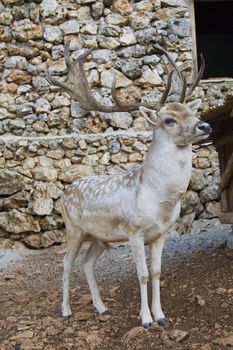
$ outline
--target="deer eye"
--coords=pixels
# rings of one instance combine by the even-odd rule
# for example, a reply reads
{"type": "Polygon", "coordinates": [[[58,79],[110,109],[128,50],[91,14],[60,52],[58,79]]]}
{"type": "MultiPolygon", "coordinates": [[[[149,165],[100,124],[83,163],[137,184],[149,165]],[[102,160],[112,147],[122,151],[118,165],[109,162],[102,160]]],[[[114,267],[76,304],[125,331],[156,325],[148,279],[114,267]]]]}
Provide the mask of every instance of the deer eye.
{"type": "Polygon", "coordinates": [[[164,120],[164,123],[167,125],[172,125],[176,123],[176,120],[172,118],[168,118],[164,120]]]}

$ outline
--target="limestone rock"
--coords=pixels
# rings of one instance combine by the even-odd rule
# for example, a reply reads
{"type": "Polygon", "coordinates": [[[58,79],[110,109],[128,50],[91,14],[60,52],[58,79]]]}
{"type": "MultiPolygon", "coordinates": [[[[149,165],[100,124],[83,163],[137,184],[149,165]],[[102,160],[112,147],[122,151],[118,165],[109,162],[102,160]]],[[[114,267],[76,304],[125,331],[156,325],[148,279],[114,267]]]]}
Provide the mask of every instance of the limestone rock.
{"type": "Polygon", "coordinates": [[[13,67],[14,69],[16,68],[24,70],[27,69],[27,61],[25,57],[17,55],[9,57],[8,57],[5,63],[5,67],[8,68],[12,69],[13,67]]]}
{"type": "Polygon", "coordinates": [[[145,85],[152,86],[158,86],[162,84],[162,80],[156,69],[151,70],[148,66],[144,66],[142,70],[142,76],[139,80],[139,82],[145,85]]]}
{"type": "Polygon", "coordinates": [[[208,159],[204,158],[198,158],[197,161],[197,168],[201,169],[205,169],[210,167],[210,161],[209,163],[208,159]]]}
{"type": "Polygon", "coordinates": [[[133,119],[130,113],[124,112],[125,113],[117,112],[118,113],[113,113],[110,120],[110,125],[111,125],[118,128],[125,129],[127,130],[132,124],[133,119]]]}
{"type": "Polygon", "coordinates": [[[147,146],[143,143],[139,141],[135,141],[132,147],[137,151],[141,151],[146,152],[147,150],[147,146]]]}
{"type": "Polygon", "coordinates": [[[45,112],[45,113],[49,112],[49,111],[51,108],[50,104],[48,100],[44,98],[41,98],[37,100],[35,104],[35,109],[37,113],[41,113],[45,112]]]}
{"type": "Polygon", "coordinates": [[[191,189],[197,191],[204,189],[206,186],[206,181],[204,176],[202,170],[198,169],[193,169],[192,172],[189,187],[191,189]]]}
{"type": "Polygon", "coordinates": [[[58,159],[62,159],[64,155],[64,151],[62,149],[58,149],[56,150],[52,150],[47,152],[47,157],[51,157],[50,158],[58,160],[58,159]]]}
{"type": "Polygon", "coordinates": [[[63,232],[59,230],[52,230],[50,231],[44,232],[41,237],[41,246],[45,248],[46,248],[55,244],[60,244],[64,242],[65,241],[65,237],[63,232]]]}
{"type": "Polygon", "coordinates": [[[161,5],[164,6],[168,6],[177,7],[182,6],[186,7],[187,5],[186,0],[161,0],[161,5]]]}
{"type": "Polygon", "coordinates": [[[156,38],[157,32],[156,28],[150,27],[152,28],[147,28],[142,30],[138,30],[136,33],[136,36],[138,43],[143,44],[149,43],[154,41],[155,36],[156,38]]]}
{"type": "Polygon", "coordinates": [[[208,219],[217,218],[221,212],[221,207],[220,203],[213,201],[211,202],[207,202],[205,205],[205,209],[202,214],[198,217],[204,219],[208,219]]]}
{"type": "Polygon", "coordinates": [[[29,192],[25,191],[21,191],[17,193],[12,195],[12,196],[4,198],[0,198],[0,210],[18,209],[18,208],[27,207],[28,204],[30,199],[30,195],[29,192]]]}
{"type": "Polygon", "coordinates": [[[39,219],[39,223],[42,231],[48,231],[62,228],[63,224],[63,220],[61,216],[62,215],[58,215],[52,214],[51,215],[42,217],[39,219]]]}
{"type": "Polygon", "coordinates": [[[112,5],[111,8],[113,12],[118,12],[123,15],[127,15],[131,13],[133,11],[133,7],[130,1],[128,0],[115,0],[112,5]]]}
{"type": "Polygon", "coordinates": [[[195,214],[193,211],[192,213],[182,216],[179,220],[177,231],[179,234],[180,235],[186,234],[190,234],[191,232],[193,222],[195,218],[195,214]]]}
{"type": "Polygon", "coordinates": [[[31,188],[32,180],[28,178],[23,176],[15,171],[5,169],[0,171],[0,195],[6,196],[7,195],[11,195],[17,192],[31,188]]]}
{"type": "Polygon", "coordinates": [[[9,121],[8,125],[10,129],[25,129],[26,125],[24,121],[25,120],[23,120],[19,118],[15,118],[15,119],[9,121]]]}
{"type": "Polygon", "coordinates": [[[54,15],[56,8],[57,10],[58,4],[57,0],[53,0],[47,1],[48,0],[43,0],[40,5],[40,6],[42,10],[43,16],[46,17],[52,15],[54,15]]]}
{"type": "Polygon", "coordinates": [[[13,25],[12,26],[12,34],[14,38],[20,42],[24,42],[30,40],[32,40],[41,39],[43,35],[42,25],[37,25],[28,19],[24,19],[19,21],[14,21],[13,25]]]}
{"type": "Polygon", "coordinates": [[[17,106],[16,112],[18,117],[22,117],[27,115],[33,113],[33,104],[29,103],[25,103],[22,105],[17,106]]]}
{"type": "Polygon", "coordinates": [[[72,102],[71,105],[71,116],[74,118],[81,118],[85,117],[88,113],[88,112],[81,108],[80,104],[77,102],[72,102]]]}
{"type": "Polygon", "coordinates": [[[86,34],[93,35],[97,34],[98,28],[97,23],[95,21],[91,21],[89,22],[81,28],[81,33],[86,34]]]}
{"type": "Polygon", "coordinates": [[[140,68],[138,62],[132,61],[133,60],[127,61],[123,61],[122,59],[122,62],[119,62],[120,67],[119,68],[126,76],[132,79],[134,79],[138,78],[142,76],[142,73],[140,68]]]}
{"type": "Polygon", "coordinates": [[[43,77],[37,76],[32,78],[32,84],[36,90],[41,91],[47,90],[50,86],[50,85],[47,79],[46,79],[43,77]]]}
{"type": "Polygon", "coordinates": [[[0,26],[0,40],[3,42],[8,42],[12,40],[12,33],[11,28],[4,26],[0,26]]]}
{"type": "Polygon", "coordinates": [[[176,35],[179,37],[188,37],[190,34],[190,23],[187,19],[181,18],[183,19],[170,19],[168,22],[168,34],[171,35],[176,35]]]}
{"type": "Polygon", "coordinates": [[[17,250],[17,251],[26,249],[26,247],[23,242],[12,240],[8,238],[6,239],[0,240],[0,249],[5,250],[17,250]]]}
{"type": "Polygon", "coordinates": [[[197,215],[201,213],[203,209],[203,207],[200,202],[200,200],[198,195],[199,194],[194,191],[191,190],[187,191],[184,198],[182,202],[182,215],[190,214],[194,211],[197,215]]]}
{"type": "Polygon", "coordinates": [[[153,10],[153,1],[146,0],[144,1],[139,1],[139,2],[135,4],[135,11],[139,11],[152,12],[153,10]]]}
{"type": "Polygon", "coordinates": [[[49,181],[53,182],[57,180],[58,176],[57,170],[53,168],[49,168],[40,166],[38,166],[33,169],[32,168],[32,173],[35,179],[35,180],[44,181],[49,181]]]}
{"type": "Polygon", "coordinates": [[[113,140],[109,142],[109,147],[108,145],[109,151],[110,153],[115,154],[119,152],[121,148],[120,142],[116,140],[113,140]]]}
{"type": "Polygon", "coordinates": [[[26,236],[23,240],[24,243],[30,248],[34,248],[39,249],[41,246],[41,239],[40,235],[36,234],[30,234],[26,236]]]}
{"type": "Polygon", "coordinates": [[[56,95],[52,102],[52,104],[51,102],[52,108],[61,108],[65,106],[70,106],[71,102],[70,104],[70,99],[67,97],[63,95],[58,95],[57,97],[56,95]]]}
{"type": "Polygon", "coordinates": [[[75,180],[79,179],[80,177],[85,176],[94,175],[94,171],[93,167],[88,165],[82,164],[75,164],[77,165],[73,165],[68,168],[63,170],[59,176],[59,180],[64,182],[71,183],[75,180]]]}
{"type": "Polygon", "coordinates": [[[100,164],[105,165],[109,164],[110,162],[110,154],[109,152],[105,152],[101,159],[99,161],[100,164]]]}
{"type": "Polygon", "coordinates": [[[111,88],[114,76],[116,76],[116,88],[121,87],[126,87],[132,85],[132,81],[127,78],[121,73],[118,71],[114,69],[110,69],[110,70],[103,71],[101,74],[101,85],[107,87],[111,88]]]}
{"type": "Polygon", "coordinates": [[[48,60],[49,67],[48,72],[49,70],[49,74],[53,75],[65,73],[67,69],[65,62],[63,58],[57,60],[51,61],[53,60],[48,60]]]}
{"type": "Polygon", "coordinates": [[[38,232],[40,231],[40,227],[38,221],[36,221],[34,217],[31,215],[24,213],[21,212],[15,209],[12,210],[8,212],[6,212],[0,213],[0,228],[4,229],[5,231],[13,233],[30,232],[38,232]]]}
{"type": "Polygon", "coordinates": [[[13,20],[13,18],[10,8],[4,8],[4,7],[0,5],[0,23],[1,25],[10,26],[12,24],[13,20]]]}
{"type": "Polygon", "coordinates": [[[120,43],[118,39],[116,39],[113,37],[98,36],[99,47],[100,46],[102,48],[111,50],[115,49],[120,46],[120,43]]]}
{"type": "Polygon", "coordinates": [[[50,198],[38,198],[33,202],[32,206],[34,214],[42,216],[45,215],[50,215],[53,209],[53,200],[50,198]]]}
{"type": "Polygon", "coordinates": [[[111,157],[111,161],[116,164],[125,163],[127,163],[128,159],[128,157],[127,153],[121,152],[116,153],[118,154],[113,154],[111,157]]]}
{"type": "Polygon", "coordinates": [[[106,22],[107,24],[123,26],[124,24],[125,26],[128,21],[128,20],[126,16],[123,16],[117,13],[112,13],[107,16],[106,17],[106,22]]]}
{"type": "Polygon", "coordinates": [[[216,185],[212,185],[207,187],[200,192],[200,199],[201,203],[205,203],[209,201],[216,200],[218,197],[218,186],[216,185]]]}
{"type": "Polygon", "coordinates": [[[108,49],[96,49],[98,50],[93,50],[92,53],[93,60],[98,63],[106,63],[112,61],[112,59],[114,59],[116,55],[115,52],[112,51],[108,49]]]}
{"type": "Polygon", "coordinates": [[[79,26],[79,21],[75,20],[71,19],[73,20],[69,20],[60,25],[59,27],[65,35],[70,34],[75,34],[79,33],[80,25],[79,26]]]}
{"type": "Polygon", "coordinates": [[[123,31],[121,37],[120,35],[120,40],[121,44],[126,46],[136,44],[137,40],[133,30],[129,27],[125,27],[124,29],[123,27],[123,31]]]}
{"type": "Polygon", "coordinates": [[[11,71],[8,77],[7,76],[7,81],[12,83],[12,82],[18,85],[23,84],[27,84],[31,82],[32,78],[31,74],[28,73],[28,72],[18,69],[13,69],[15,70],[11,70],[11,71]]]}
{"type": "Polygon", "coordinates": [[[52,110],[49,115],[48,122],[48,126],[51,127],[56,127],[60,128],[63,127],[67,127],[69,123],[70,118],[69,109],[68,107],[62,107],[64,108],[56,109],[52,110]]]}
{"type": "Polygon", "coordinates": [[[57,26],[47,25],[45,27],[43,35],[45,40],[52,43],[57,44],[61,43],[63,39],[63,34],[61,29],[57,26]]]}
{"type": "Polygon", "coordinates": [[[129,16],[130,25],[134,30],[138,30],[150,27],[151,21],[155,18],[155,14],[153,13],[136,11],[129,16]]]}

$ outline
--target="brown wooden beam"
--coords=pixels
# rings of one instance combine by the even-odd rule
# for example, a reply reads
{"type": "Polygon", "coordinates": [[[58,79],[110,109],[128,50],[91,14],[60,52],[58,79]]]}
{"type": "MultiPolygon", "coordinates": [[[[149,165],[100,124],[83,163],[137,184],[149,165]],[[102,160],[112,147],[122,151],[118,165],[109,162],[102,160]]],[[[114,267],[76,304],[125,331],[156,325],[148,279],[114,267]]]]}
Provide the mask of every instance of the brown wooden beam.
{"type": "Polygon", "coordinates": [[[233,224],[233,212],[221,212],[218,217],[221,223],[226,224],[233,224]]]}

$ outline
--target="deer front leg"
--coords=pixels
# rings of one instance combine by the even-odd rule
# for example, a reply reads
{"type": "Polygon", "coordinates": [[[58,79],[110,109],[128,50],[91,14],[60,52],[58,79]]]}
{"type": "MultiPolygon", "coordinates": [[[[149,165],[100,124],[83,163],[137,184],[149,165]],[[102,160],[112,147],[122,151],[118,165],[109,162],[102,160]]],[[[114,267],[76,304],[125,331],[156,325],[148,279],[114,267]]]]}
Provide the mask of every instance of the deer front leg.
{"type": "Polygon", "coordinates": [[[155,320],[159,325],[164,326],[168,323],[168,321],[165,317],[163,312],[161,308],[160,295],[160,284],[161,264],[162,250],[164,245],[165,239],[165,235],[162,235],[150,245],[151,259],[151,266],[152,288],[152,305],[151,309],[155,320]]]}
{"type": "Polygon", "coordinates": [[[136,234],[131,234],[129,238],[129,242],[131,247],[133,258],[136,265],[137,273],[140,285],[141,299],[141,307],[140,314],[144,328],[148,328],[153,322],[153,321],[148,304],[147,284],[148,280],[148,271],[146,261],[144,245],[144,237],[140,237],[140,232],[136,234]]]}

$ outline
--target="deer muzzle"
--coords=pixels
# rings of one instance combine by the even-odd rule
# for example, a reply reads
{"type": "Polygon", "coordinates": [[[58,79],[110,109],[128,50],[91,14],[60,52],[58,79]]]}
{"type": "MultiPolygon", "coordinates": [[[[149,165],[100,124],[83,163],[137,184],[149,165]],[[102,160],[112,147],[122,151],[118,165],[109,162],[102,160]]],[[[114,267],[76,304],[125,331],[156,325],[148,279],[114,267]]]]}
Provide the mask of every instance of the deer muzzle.
{"type": "Polygon", "coordinates": [[[196,131],[199,133],[197,134],[209,135],[212,131],[212,129],[208,123],[200,122],[202,123],[198,123],[197,127],[196,125],[196,131]]]}

